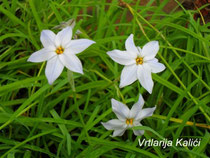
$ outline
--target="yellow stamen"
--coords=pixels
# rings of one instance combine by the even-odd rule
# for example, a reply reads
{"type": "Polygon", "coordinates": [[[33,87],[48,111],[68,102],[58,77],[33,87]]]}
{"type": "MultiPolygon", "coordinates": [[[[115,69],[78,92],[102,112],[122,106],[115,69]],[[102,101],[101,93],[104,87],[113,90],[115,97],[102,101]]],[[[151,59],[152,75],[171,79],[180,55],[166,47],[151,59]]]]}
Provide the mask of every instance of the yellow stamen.
{"type": "Polygon", "coordinates": [[[133,118],[130,118],[126,119],[126,124],[128,125],[130,125],[128,124],[133,125],[133,118]]]}
{"type": "Polygon", "coordinates": [[[136,65],[140,65],[138,64],[142,65],[143,63],[143,58],[141,57],[137,57],[136,60],[136,65]]]}
{"type": "Polygon", "coordinates": [[[57,48],[56,51],[57,54],[62,54],[64,52],[64,48],[60,46],[60,47],[57,48]]]}

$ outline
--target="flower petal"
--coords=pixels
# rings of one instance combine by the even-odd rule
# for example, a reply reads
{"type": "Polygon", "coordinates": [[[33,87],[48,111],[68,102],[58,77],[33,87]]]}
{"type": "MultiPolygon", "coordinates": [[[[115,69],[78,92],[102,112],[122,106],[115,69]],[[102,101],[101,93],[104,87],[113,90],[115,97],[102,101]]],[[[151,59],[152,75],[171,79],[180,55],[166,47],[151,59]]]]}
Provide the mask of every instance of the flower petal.
{"type": "Polygon", "coordinates": [[[118,63],[122,65],[129,65],[134,64],[136,63],[135,58],[136,57],[132,57],[127,51],[114,50],[112,51],[107,52],[107,53],[112,59],[113,60],[118,63]]]}
{"type": "MultiPolygon", "coordinates": [[[[134,130],[133,128],[133,131],[136,136],[140,136],[144,134],[144,130],[134,130]]],[[[143,125],[139,122],[135,120],[134,123],[134,127],[141,126],[143,125]]]]}
{"type": "Polygon", "coordinates": [[[147,117],[152,116],[154,111],[155,111],[156,107],[152,107],[154,108],[146,108],[141,110],[137,115],[135,119],[136,121],[140,121],[147,117]]]}
{"type": "Polygon", "coordinates": [[[144,134],[144,130],[133,130],[133,131],[136,136],[140,136],[144,134]]]}
{"type": "Polygon", "coordinates": [[[56,53],[45,48],[44,48],[40,50],[35,52],[29,57],[27,61],[34,62],[42,62],[48,60],[56,55],[56,53]]]}
{"type": "Polygon", "coordinates": [[[56,36],[52,31],[48,30],[44,30],[41,32],[41,36],[40,39],[44,47],[50,49],[51,50],[55,50],[56,48],[54,44],[54,41],[56,36]]]}
{"type": "Polygon", "coordinates": [[[107,122],[106,123],[102,122],[102,125],[108,130],[115,130],[121,128],[126,128],[126,126],[125,121],[121,121],[117,119],[114,119],[110,120],[107,122]]]}
{"type": "Polygon", "coordinates": [[[112,137],[121,136],[123,135],[126,129],[127,128],[124,128],[120,129],[114,130],[113,135],[112,137]]]}
{"type": "Polygon", "coordinates": [[[133,106],[130,111],[130,118],[135,118],[136,116],[141,110],[144,104],[144,100],[141,94],[139,96],[138,102],[136,102],[133,106]]]}
{"type": "Polygon", "coordinates": [[[145,45],[144,46],[142,50],[142,56],[143,56],[145,61],[148,60],[153,59],[156,55],[157,54],[159,49],[159,45],[158,41],[152,41],[150,42],[149,42],[145,45]]]}
{"type": "Polygon", "coordinates": [[[86,39],[79,39],[75,40],[71,40],[71,42],[66,46],[68,50],[69,47],[70,52],[74,54],[76,54],[80,53],[86,49],[91,45],[95,43],[94,41],[86,39]]]}
{"type": "Polygon", "coordinates": [[[46,76],[48,80],[49,84],[51,84],[59,77],[62,72],[64,67],[62,63],[60,61],[58,57],[59,56],[54,56],[54,57],[49,60],[48,60],[45,71],[46,76]]]}
{"type": "Polygon", "coordinates": [[[158,59],[157,58],[153,58],[153,59],[145,61],[145,63],[150,62],[156,62],[154,63],[158,62],[158,59]]]}
{"type": "Polygon", "coordinates": [[[135,64],[131,64],[133,65],[128,65],[123,68],[121,75],[120,84],[120,88],[121,88],[128,85],[132,84],[133,82],[137,80],[137,65],[135,64]]]}
{"type": "Polygon", "coordinates": [[[62,46],[62,47],[66,48],[66,46],[70,43],[72,36],[72,28],[68,26],[69,27],[67,27],[63,29],[59,32],[58,33],[55,38],[55,41],[56,47],[62,46]]]}
{"type": "Polygon", "coordinates": [[[158,73],[163,71],[164,69],[165,71],[165,65],[161,63],[157,62],[154,61],[154,60],[150,60],[148,61],[144,64],[149,64],[147,65],[151,68],[151,72],[154,73],[158,73]]]}
{"type": "Polygon", "coordinates": [[[135,58],[136,58],[139,53],[139,51],[137,47],[135,45],[133,38],[133,34],[131,34],[127,39],[125,43],[125,46],[128,53],[135,58]]]}
{"type": "Polygon", "coordinates": [[[112,105],[112,109],[114,113],[115,113],[119,120],[124,121],[129,117],[129,113],[130,111],[128,107],[122,103],[114,99],[111,99],[112,105]]]}
{"type": "Polygon", "coordinates": [[[144,64],[143,65],[139,65],[138,68],[137,73],[137,77],[142,86],[151,94],[152,93],[153,85],[154,85],[151,74],[151,70],[144,64]]]}
{"type": "Polygon", "coordinates": [[[142,53],[142,49],[139,47],[137,47],[138,51],[138,56],[140,56],[141,58],[142,54],[141,51],[142,53]]]}
{"type": "Polygon", "coordinates": [[[65,51],[63,54],[59,55],[59,57],[61,61],[63,64],[64,65],[70,70],[74,72],[76,72],[82,74],[83,74],[82,64],[78,57],[75,55],[69,53],[65,51]]]}

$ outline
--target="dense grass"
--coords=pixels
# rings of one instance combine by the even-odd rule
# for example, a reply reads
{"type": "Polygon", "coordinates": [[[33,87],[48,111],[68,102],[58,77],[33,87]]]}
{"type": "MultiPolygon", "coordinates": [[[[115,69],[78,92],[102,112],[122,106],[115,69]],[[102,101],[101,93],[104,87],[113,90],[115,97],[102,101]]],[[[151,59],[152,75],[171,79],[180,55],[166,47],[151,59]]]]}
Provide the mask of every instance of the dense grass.
{"type": "MultiPolygon", "coordinates": [[[[1,157],[15,158],[62,157],[66,158],[71,157],[124,157],[128,158],[141,157],[207,157],[210,137],[209,132],[210,111],[209,107],[210,95],[210,62],[209,45],[210,37],[208,28],[210,24],[200,25],[200,21],[194,21],[193,16],[196,11],[185,10],[178,2],[179,11],[172,10],[170,14],[163,13],[163,8],[170,0],[165,0],[157,5],[151,5],[156,0],[152,0],[145,6],[139,5],[140,0],[135,1],[127,0],[128,6],[119,6],[118,1],[114,0],[108,3],[104,0],[73,0],[69,2],[65,0],[10,0],[0,0],[0,85],[0,153],[1,157]],[[48,84],[44,73],[45,63],[30,63],[26,61],[31,54],[41,48],[40,33],[42,29],[51,29],[63,21],[67,21],[72,18],[77,19],[75,30],[79,29],[83,32],[78,38],[89,38],[97,43],[78,55],[83,64],[84,75],[69,73],[66,68],[52,86],[48,84]],[[124,88],[119,89],[120,74],[123,66],[113,62],[105,52],[115,49],[125,50],[124,42],[132,32],[135,36],[135,44],[141,47],[150,40],[158,40],[161,48],[156,58],[167,66],[166,71],[152,76],[155,83],[153,91],[151,95],[143,89],[138,81],[124,88]],[[136,137],[130,129],[121,137],[110,138],[112,132],[105,129],[100,122],[105,122],[116,117],[112,112],[110,99],[114,98],[125,103],[130,107],[138,100],[139,92],[143,95],[146,102],[145,107],[152,107],[157,104],[157,108],[153,116],[143,120],[142,124],[148,127],[140,127],[146,130],[145,135],[136,137]],[[138,138],[170,139],[174,141],[178,138],[201,138],[201,145],[197,147],[171,147],[163,149],[159,147],[139,147],[138,138]],[[72,83],[73,76],[76,92],[69,83],[72,83]]],[[[54,33],[60,31],[53,29],[54,33]]]]}

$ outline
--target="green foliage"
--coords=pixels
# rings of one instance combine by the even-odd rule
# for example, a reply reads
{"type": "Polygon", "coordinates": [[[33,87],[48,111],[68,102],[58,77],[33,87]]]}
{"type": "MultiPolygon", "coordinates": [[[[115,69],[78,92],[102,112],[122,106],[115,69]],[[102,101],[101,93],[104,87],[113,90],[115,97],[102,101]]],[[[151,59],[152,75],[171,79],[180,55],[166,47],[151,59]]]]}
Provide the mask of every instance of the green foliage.
{"type": "MultiPolygon", "coordinates": [[[[62,157],[66,158],[73,157],[114,157],[133,157],[206,157],[210,152],[208,148],[210,138],[209,131],[210,111],[209,105],[210,97],[210,64],[209,43],[210,39],[209,28],[209,23],[202,25],[192,17],[195,11],[186,10],[182,7],[178,11],[172,10],[170,14],[164,13],[163,8],[170,0],[158,1],[156,6],[151,4],[156,0],[150,0],[146,6],[139,5],[140,0],[135,1],[127,0],[128,7],[120,7],[117,0],[109,2],[105,0],[26,0],[0,0],[0,79],[0,156],[9,158],[62,157]],[[61,75],[52,86],[48,84],[44,73],[45,63],[27,63],[28,56],[42,47],[40,40],[40,32],[44,29],[51,29],[63,21],[67,21],[72,18],[77,20],[74,31],[79,28],[83,33],[78,38],[88,38],[96,41],[94,45],[78,55],[83,64],[84,75],[65,71],[61,75]],[[151,96],[146,92],[137,81],[129,86],[119,89],[120,74],[123,66],[113,62],[105,52],[115,49],[125,50],[124,44],[126,39],[132,32],[135,36],[135,44],[141,47],[150,40],[158,40],[160,44],[160,50],[157,56],[160,62],[165,64],[167,68],[164,72],[152,76],[155,83],[151,96]],[[111,98],[124,102],[130,107],[137,101],[139,93],[142,93],[146,102],[145,107],[152,107],[157,104],[155,115],[142,121],[143,126],[137,128],[146,130],[144,136],[135,137],[130,129],[121,137],[110,137],[112,131],[107,131],[100,122],[105,122],[116,117],[111,110],[111,98]],[[201,138],[201,145],[197,147],[172,147],[168,148],[139,146],[138,139],[145,138],[149,139],[153,138],[159,140],[166,138],[174,141],[178,138],[201,138]],[[200,126],[195,123],[205,124],[200,126]]],[[[60,30],[52,30],[56,33],[60,30]]]]}

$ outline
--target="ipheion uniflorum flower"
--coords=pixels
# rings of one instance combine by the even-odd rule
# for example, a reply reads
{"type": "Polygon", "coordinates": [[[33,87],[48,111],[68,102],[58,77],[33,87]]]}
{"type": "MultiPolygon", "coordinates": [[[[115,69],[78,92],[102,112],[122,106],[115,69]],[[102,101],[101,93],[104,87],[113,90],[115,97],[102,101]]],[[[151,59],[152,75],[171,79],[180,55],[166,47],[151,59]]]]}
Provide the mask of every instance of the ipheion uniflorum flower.
{"type": "Polygon", "coordinates": [[[80,39],[72,40],[72,28],[70,27],[66,27],[56,34],[49,30],[42,30],[40,39],[44,47],[40,50],[36,52],[35,52],[29,57],[28,61],[33,62],[40,62],[47,61],[47,63],[45,71],[46,76],[48,80],[49,84],[51,84],[59,77],[62,72],[64,67],[66,67],[70,70],[78,73],[83,74],[82,64],[78,57],[75,55],[83,51],[95,42],[91,40],[85,39],[80,39]]]}
{"type": "Polygon", "coordinates": [[[113,60],[118,63],[125,66],[122,71],[120,81],[120,88],[124,87],[131,84],[137,80],[138,79],[141,85],[150,93],[152,93],[153,86],[154,84],[152,78],[151,73],[157,73],[162,71],[166,68],[163,64],[158,62],[158,59],[155,58],[156,54],[158,53],[159,47],[158,41],[153,41],[149,42],[145,45],[144,45],[142,49],[140,47],[136,47],[133,40],[133,34],[131,34],[127,39],[125,43],[125,45],[126,51],[115,50],[107,52],[107,53],[112,59],[113,60]]]}
{"type": "MultiPolygon", "coordinates": [[[[105,123],[102,122],[102,125],[108,130],[114,130],[113,135],[113,137],[118,136],[122,136],[124,133],[126,129],[138,126],[142,126],[141,121],[142,120],[147,117],[152,116],[154,111],[155,111],[156,107],[142,109],[144,104],[144,100],[142,96],[140,94],[138,102],[133,105],[131,109],[131,110],[124,104],[114,99],[111,100],[112,104],[112,109],[113,111],[116,115],[118,119],[112,119],[105,123]]],[[[135,130],[133,129],[134,134],[137,136],[142,135],[144,134],[144,130],[135,130]]]]}

